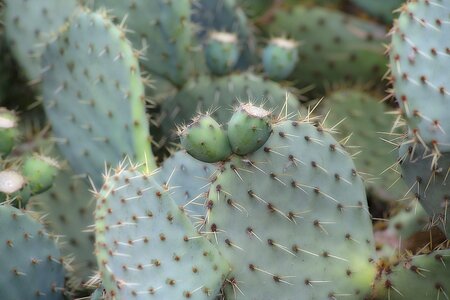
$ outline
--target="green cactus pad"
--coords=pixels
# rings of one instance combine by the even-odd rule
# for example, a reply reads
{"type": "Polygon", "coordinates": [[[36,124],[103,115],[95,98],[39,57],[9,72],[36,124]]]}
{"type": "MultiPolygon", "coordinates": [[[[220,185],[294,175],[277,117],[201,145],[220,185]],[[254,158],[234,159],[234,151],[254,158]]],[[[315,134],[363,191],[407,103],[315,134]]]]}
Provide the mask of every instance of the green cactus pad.
{"type": "Polygon", "coordinates": [[[384,28],[377,25],[342,13],[321,8],[308,8],[300,6],[296,6],[288,11],[278,10],[275,14],[275,20],[269,24],[267,30],[271,36],[286,36],[302,43],[299,48],[299,63],[290,77],[300,86],[314,84],[320,89],[327,83],[340,82],[344,80],[356,82],[378,81],[385,72],[386,60],[382,44],[386,34],[384,28]]]}
{"type": "Polygon", "coordinates": [[[261,107],[257,107],[249,103],[245,104],[241,104],[236,110],[228,123],[228,128],[227,132],[229,141],[233,152],[239,155],[245,155],[255,151],[265,143],[271,134],[271,113],[265,110],[261,107]]]}
{"type": "Polygon", "coordinates": [[[438,226],[443,230],[447,237],[450,237],[450,186],[449,182],[450,162],[450,153],[444,153],[437,163],[433,163],[433,155],[431,155],[421,145],[401,144],[399,151],[399,158],[403,177],[405,181],[410,187],[412,193],[414,193],[424,208],[430,216],[433,224],[438,226]]]}
{"type": "Polygon", "coordinates": [[[216,169],[214,165],[202,162],[194,158],[183,150],[174,153],[169,158],[165,160],[159,171],[156,175],[156,180],[163,186],[169,185],[173,187],[171,193],[173,199],[177,205],[183,207],[185,211],[194,223],[203,222],[204,216],[206,212],[206,195],[209,188],[210,178],[216,169]]]}
{"type": "Polygon", "coordinates": [[[394,265],[389,267],[386,271],[382,273],[375,286],[377,292],[377,299],[403,300],[406,299],[416,300],[435,299],[447,299],[450,292],[450,268],[448,267],[450,263],[450,250],[440,250],[429,253],[431,254],[414,256],[411,258],[402,260],[394,265]]]}
{"type": "Polygon", "coordinates": [[[93,232],[88,232],[88,227],[94,223],[93,212],[95,208],[95,201],[93,201],[89,186],[85,181],[75,177],[73,173],[67,170],[63,170],[56,178],[52,188],[45,193],[38,195],[32,197],[30,204],[32,208],[46,216],[43,220],[48,231],[56,235],[60,236],[62,254],[72,258],[71,267],[68,273],[68,286],[75,290],[83,288],[83,284],[87,282],[94,273],[96,269],[96,259],[93,254],[95,237],[93,232]]]}
{"type": "Polygon", "coordinates": [[[210,115],[197,115],[189,125],[181,129],[179,134],[181,144],[191,156],[201,161],[211,163],[223,160],[230,156],[232,152],[226,132],[210,115]]]}
{"type": "Polygon", "coordinates": [[[103,7],[110,11],[116,18],[116,22],[120,24],[124,23],[128,29],[132,31],[128,36],[136,49],[142,49],[141,55],[145,58],[141,61],[145,69],[151,73],[168,79],[177,86],[182,86],[185,81],[196,72],[197,63],[200,58],[193,58],[202,55],[195,50],[196,46],[194,31],[194,26],[190,23],[191,13],[191,1],[187,0],[178,0],[174,1],[160,0],[96,0],[94,3],[95,8],[103,7]]]}
{"type": "Polygon", "coordinates": [[[264,48],[263,53],[263,64],[264,70],[268,77],[274,80],[282,80],[288,77],[292,72],[296,66],[298,61],[298,43],[292,40],[281,38],[274,38],[270,40],[268,45],[264,48]]]}
{"type": "Polygon", "coordinates": [[[63,295],[64,291],[64,274],[63,261],[55,242],[44,230],[43,226],[22,211],[7,205],[0,205],[0,235],[1,239],[0,248],[0,264],[2,271],[0,275],[0,290],[2,299],[64,299],[63,295]]]}
{"type": "Polygon", "coordinates": [[[349,136],[349,151],[355,154],[354,159],[358,171],[366,174],[367,179],[365,183],[370,193],[379,199],[386,200],[398,200],[402,199],[406,196],[409,189],[400,178],[400,171],[395,169],[397,158],[395,147],[387,141],[398,139],[399,134],[395,132],[391,134],[391,129],[395,121],[395,116],[387,113],[391,109],[374,96],[364,92],[353,89],[344,89],[332,93],[327,96],[323,102],[322,113],[326,118],[325,124],[330,128],[338,124],[335,135],[338,140],[343,140],[349,136]]]}
{"type": "Polygon", "coordinates": [[[139,65],[134,53],[122,30],[114,25],[102,14],[85,11],[77,15],[64,33],[53,43],[48,45],[43,57],[43,62],[47,69],[43,76],[43,90],[46,113],[50,120],[61,151],[68,160],[75,172],[90,175],[96,185],[100,185],[102,181],[101,174],[106,164],[115,164],[126,155],[140,162],[146,162],[150,168],[155,168],[148,132],[148,122],[145,114],[144,89],[140,75],[139,65]]]}
{"type": "Polygon", "coordinates": [[[60,168],[59,163],[55,160],[49,157],[38,155],[27,156],[24,161],[21,168],[22,170],[22,175],[26,178],[27,182],[30,187],[32,194],[36,194],[44,192],[52,186],[60,168]]]}
{"type": "Polygon", "coordinates": [[[133,169],[124,169],[119,167],[107,177],[104,186],[97,196],[97,206],[95,214],[96,226],[96,253],[104,286],[109,296],[113,296],[119,299],[215,299],[226,275],[229,271],[229,267],[216,249],[203,237],[198,234],[188,218],[180,208],[176,206],[170,195],[171,191],[159,186],[151,175],[145,175],[133,169]]]}
{"type": "Polygon", "coordinates": [[[387,230],[397,236],[399,240],[404,241],[411,237],[414,234],[418,232],[423,232],[427,230],[429,223],[430,218],[420,203],[417,203],[417,201],[413,201],[413,202],[407,205],[403,208],[393,217],[389,219],[388,227],[387,230]]]}
{"type": "Polygon", "coordinates": [[[9,154],[12,150],[19,136],[19,131],[17,127],[18,120],[16,116],[13,112],[8,110],[4,108],[0,108],[0,158],[9,154]]]}
{"type": "Polygon", "coordinates": [[[394,15],[394,10],[398,9],[406,0],[385,0],[381,1],[365,0],[351,0],[354,4],[361,8],[370,15],[380,19],[386,22],[392,22],[394,15]]]}
{"type": "Polygon", "coordinates": [[[57,0],[42,0],[38,1],[18,0],[5,0],[4,22],[8,40],[17,59],[26,72],[29,79],[34,80],[39,78],[41,74],[41,66],[40,59],[43,50],[42,46],[56,35],[61,27],[66,23],[77,7],[77,0],[67,0],[63,1],[57,0]]]}
{"type": "Polygon", "coordinates": [[[450,0],[427,1],[421,0],[419,1],[412,1],[405,5],[399,18],[392,32],[392,43],[390,49],[390,63],[395,95],[404,114],[408,120],[408,124],[415,135],[420,136],[420,140],[429,147],[440,152],[450,152],[450,119],[448,115],[450,104],[450,84],[446,76],[441,75],[447,73],[450,67],[450,31],[448,27],[450,8],[450,0]]]}
{"type": "Polygon", "coordinates": [[[298,299],[299,295],[305,299],[327,299],[344,295],[349,299],[362,299],[370,290],[370,285],[375,275],[375,268],[370,261],[375,256],[371,220],[368,210],[363,182],[354,169],[354,165],[350,157],[324,129],[304,122],[284,121],[273,125],[273,133],[264,146],[246,158],[236,157],[225,163],[209,191],[207,222],[204,230],[230,263],[232,270],[228,277],[225,292],[228,299],[298,299]]]}
{"type": "Polygon", "coordinates": [[[172,133],[176,125],[187,122],[196,115],[198,111],[204,111],[211,110],[211,115],[221,124],[225,124],[230,118],[233,112],[232,107],[238,105],[240,101],[246,102],[251,101],[256,105],[265,105],[272,108],[275,115],[286,112],[290,113],[299,111],[301,107],[296,97],[291,94],[289,90],[276,83],[253,74],[249,73],[243,73],[220,77],[213,78],[205,76],[190,80],[177,95],[165,101],[162,106],[162,112],[159,121],[161,124],[164,135],[174,141],[174,134],[172,133]]]}
{"type": "Polygon", "coordinates": [[[211,32],[209,36],[204,49],[206,62],[209,69],[214,75],[223,75],[228,74],[232,70],[236,63],[240,52],[238,43],[238,39],[236,35],[232,33],[222,32],[211,32]]]}

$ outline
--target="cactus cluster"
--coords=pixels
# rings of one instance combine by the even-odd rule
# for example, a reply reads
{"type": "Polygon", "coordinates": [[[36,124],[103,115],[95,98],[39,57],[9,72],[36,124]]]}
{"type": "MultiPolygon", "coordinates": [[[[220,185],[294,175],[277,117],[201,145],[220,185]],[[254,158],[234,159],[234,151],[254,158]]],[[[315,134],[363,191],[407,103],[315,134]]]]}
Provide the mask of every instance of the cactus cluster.
{"type": "Polygon", "coordinates": [[[3,0],[0,5],[0,223],[0,293],[4,299],[202,299],[206,300],[263,299],[449,299],[449,294],[450,172],[450,96],[448,88],[450,0],[369,1],[275,0],[109,0],[3,0]],[[380,82],[384,78],[389,78],[387,91],[380,82]]]}

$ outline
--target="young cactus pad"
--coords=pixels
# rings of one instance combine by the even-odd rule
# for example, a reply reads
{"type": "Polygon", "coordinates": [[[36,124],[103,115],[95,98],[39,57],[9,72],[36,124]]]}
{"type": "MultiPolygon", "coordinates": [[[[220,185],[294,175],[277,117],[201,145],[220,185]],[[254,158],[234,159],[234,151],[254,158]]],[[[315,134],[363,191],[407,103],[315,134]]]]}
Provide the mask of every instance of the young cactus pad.
{"type": "Polygon", "coordinates": [[[189,125],[180,129],[179,132],[181,145],[193,157],[201,161],[211,163],[220,161],[225,159],[231,155],[231,149],[226,131],[209,115],[205,115],[201,114],[193,119],[189,125]]]}
{"type": "Polygon", "coordinates": [[[271,113],[265,110],[261,107],[257,107],[250,103],[241,104],[236,110],[228,123],[228,128],[227,132],[229,141],[233,152],[239,155],[245,155],[255,151],[265,143],[271,134],[271,113]]]}
{"type": "Polygon", "coordinates": [[[411,1],[402,8],[402,12],[392,31],[392,41],[390,51],[390,62],[395,95],[413,133],[419,136],[421,141],[432,148],[437,148],[437,152],[445,152],[450,151],[450,119],[448,115],[450,104],[450,83],[446,75],[450,67],[450,31],[448,25],[450,18],[450,0],[421,0],[419,1],[411,1]]]}
{"type": "Polygon", "coordinates": [[[148,123],[145,113],[144,89],[136,56],[123,31],[117,27],[103,14],[84,11],[74,17],[71,24],[54,43],[48,45],[43,57],[43,61],[46,71],[43,76],[43,90],[46,113],[50,120],[61,151],[76,173],[89,174],[97,186],[102,182],[101,174],[105,167],[105,161],[109,164],[115,164],[126,155],[140,162],[147,162],[148,168],[155,168],[148,132],[148,123]]]}
{"type": "Polygon", "coordinates": [[[140,173],[133,168],[128,170],[118,167],[113,173],[107,176],[103,187],[97,196],[97,206],[95,214],[96,253],[104,286],[109,296],[119,299],[194,299],[212,300],[216,298],[222,283],[229,271],[229,267],[216,248],[203,237],[199,235],[184,212],[175,204],[170,195],[171,191],[160,186],[152,176],[140,173]]]}
{"type": "Polygon", "coordinates": [[[60,300],[64,299],[63,295],[64,289],[64,274],[63,261],[58,248],[55,242],[44,230],[43,226],[22,211],[7,205],[0,205],[0,265],[2,271],[0,275],[0,290],[2,299],[39,299],[60,300]]]}
{"type": "Polygon", "coordinates": [[[231,265],[232,270],[227,280],[225,292],[228,299],[298,299],[300,294],[305,299],[327,299],[343,295],[350,299],[362,299],[370,290],[370,284],[375,276],[375,268],[370,262],[374,255],[374,249],[371,220],[368,210],[363,182],[357,173],[350,157],[325,129],[307,123],[292,121],[284,121],[273,125],[273,133],[263,147],[246,157],[233,156],[230,161],[225,163],[210,189],[205,231],[231,265]]]}

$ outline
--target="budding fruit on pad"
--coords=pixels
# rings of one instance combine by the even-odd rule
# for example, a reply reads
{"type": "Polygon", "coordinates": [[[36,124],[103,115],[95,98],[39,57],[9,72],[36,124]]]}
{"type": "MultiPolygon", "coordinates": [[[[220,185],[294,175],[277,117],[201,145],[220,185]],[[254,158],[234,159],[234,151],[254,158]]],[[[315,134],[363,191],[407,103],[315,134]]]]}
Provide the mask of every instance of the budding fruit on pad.
{"type": "Polygon", "coordinates": [[[35,194],[41,193],[47,190],[51,187],[60,167],[59,166],[58,162],[51,158],[39,155],[33,155],[26,158],[22,166],[22,174],[26,179],[30,187],[32,193],[35,194]]]}
{"type": "Polygon", "coordinates": [[[268,77],[273,80],[282,80],[287,78],[291,74],[295,67],[298,61],[298,43],[295,41],[282,38],[275,38],[270,40],[269,44],[264,48],[262,57],[264,70],[268,77]]]}
{"type": "Polygon", "coordinates": [[[215,75],[224,75],[229,73],[234,67],[239,57],[239,50],[238,39],[237,35],[233,33],[223,32],[213,32],[209,34],[209,38],[205,46],[205,54],[206,62],[210,71],[215,75]]]}
{"type": "Polygon", "coordinates": [[[266,142],[270,135],[272,130],[270,117],[271,113],[260,107],[257,107],[250,103],[242,104],[235,111],[228,124],[228,138],[233,152],[239,155],[245,155],[255,151],[259,148],[266,142]]]}
{"type": "Polygon", "coordinates": [[[231,149],[226,132],[221,127],[212,117],[206,114],[202,114],[193,119],[190,125],[179,129],[179,133],[182,146],[190,155],[199,160],[210,163],[224,160],[232,154],[231,149]]]}
{"type": "Polygon", "coordinates": [[[16,192],[20,190],[25,184],[25,180],[23,176],[16,172],[11,170],[5,170],[0,172],[0,193],[9,194],[15,193],[16,192]]]}

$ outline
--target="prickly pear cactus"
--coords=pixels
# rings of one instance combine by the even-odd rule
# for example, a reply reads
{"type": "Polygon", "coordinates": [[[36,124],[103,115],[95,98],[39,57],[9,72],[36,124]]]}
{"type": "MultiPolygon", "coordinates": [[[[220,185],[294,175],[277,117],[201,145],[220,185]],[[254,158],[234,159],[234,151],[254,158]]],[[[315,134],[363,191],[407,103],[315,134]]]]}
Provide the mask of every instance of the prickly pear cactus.
{"type": "Polygon", "coordinates": [[[52,188],[45,193],[38,195],[32,197],[30,203],[32,209],[37,211],[46,216],[43,220],[47,230],[56,235],[60,236],[61,248],[62,254],[73,258],[70,269],[67,274],[69,278],[68,282],[68,286],[75,290],[83,288],[83,284],[87,282],[94,273],[96,269],[96,259],[93,254],[94,250],[94,233],[88,228],[94,223],[93,214],[95,207],[95,201],[93,201],[91,192],[89,192],[89,186],[85,181],[75,177],[72,172],[66,170],[61,172],[55,180],[52,188]]]}
{"type": "Polygon", "coordinates": [[[387,0],[383,1],[363,0],[353,0],[351,1],[361,8],[370,15],[380,19],[386,22],[392,22],[394,15],[394,11],[399,8],[406,1],[402,0],[387,0]]]}
{"type": "Polygon", "coordinates": [[[274,21],[268,25],[266,29],[271,36],[287,36],[301,42],[299,49],[299,63],[290,77],[300,86],[314,84],[321,89],[326,82],[339,82],[345,80],[349,82],[363,82],[379,80],[385,72],[386,62],[382,45],[385,35],[384,29],[375,24],[352,17],[339,12],[321,8],[308,8],[301,6],[296,6],[288,11],[280,10],[276,11],[274,21]]]}
{"type": "Polygon", "coordinates": [[[134,32],[127,36],[132,42],[135,49],[142,49],[141,55],[145,58],[142,62],[146,70],[157,75],[168,79],[177,86],[181,86],[196,72],[195,68],[199,66],[198,62],[200,59],[201,54],[195,50],[196,46],[194,31],[194,27],[190,20],[192,12],[191,1],[187,0],[168,1],[164,0],[146,1],[148,0],[94,0],[94,8],[105,8],[110,11],[116,18],[118,24],[125,24],[127,28],[134,32]]]}
{"type": "Polygon", "coordinates": [[[245,157],[234,156],[223,165],[209,192],[208,211],[204,230],[231,265],[231,271],[224,288],[227,299],[298,299],[298,294],[307,299],[326,299],[344,295],[349,299],[362,299],[370,290],[370,284],[375,275],[375,268],[370,262],[374,255],[372,231],[363,182],[356,172],[350,157],[325,129],[307,123],[294,121],[283,121],[274,125],[271,137],[259,150],[245,157]]]}
{"type": "Polygon", "coordinates": [[[63,259],[55,242],[44,229],[42,225],[24,212],[7,205],[0,205],[0,235],[1,239],[0,248],[0,263],[2,271],[0,277],[0,291],[3,299],[50,299],[48,300],[64,299],[64,276],[63,259]]]}
{"type": "Polygon", "coordinates": [[[41,74],[41,65],[40,60],[43,49],[42,45],[54,38],[58,31],[69,19],[77,7],[77,0],[67,0],[63,1],[55,0],[42,0],[38,1],[18,0],[5,0],[4,23],[8,41],[12,48],[14,54],[30,80],[35,80],[39,78],[41,74]]]}
{"type": "Polygon", "coordinates": [[[159,172],[155,175],[158,182],[163,186],[173,186],[171,193],[172,197],[177,205],[182,207],[194,223],[202,223],[206,210],[206,195],[209,188],[210,180],[217,168],[213,164],[205,163],[195,159],[184,151],[181,150],[174,153],[167,159],[163,162],[159,172]]]}
{"type": "Polygon", "coordinates": [[[73,18],[71,25],[60,35],[56,41],[48,45],[43,56],[43,65],[46,70],[43,76],[43,91],[46,113],[51,122],[60,150],[69,161],[75,172],[90,175],[97,186],[102,182],[101,174],[106,164],[115,164],[126,155],[142,162],[146,161],[150,168],[155,167],[150,147],[150,139],[148,133],[148,123],[145,113],[144,91],[138,62],[123,30],[113,25],[104,14],[85,11],[73,18]]]}
{"type": "Polygon", "coordinates": [[[125,169],[119,166],[107,176],[104,186],[97,195],[97,206],[95,214],[96,252],[102,280],[108,295],[120,299],[151,299],[155,297],[162,299],[215,299],[222,283],[229,270],[229,266],[211,243],[197,233],[189,219],[170,197],[170,186],[163,188],[154,179],[152,175],[139,173],[135,168],[125,169]]]}
{"type": "Polygon", "coordinates": [[[438,162],[434,162],[433,156],[420,145],[401,144],[399,151],[399,157],[403,178],[422,205],[432,219],[432,223],[440,227],[449,238],[450,234],[450,187],[449,183],[450,161],[450,153],[444,153],[440,158],[438,162]]]}
{"type": "Polygon", "coordinates": [[[263,104],[274,109],[275,114],[282,112],[294,113],[299,112],[301,108],[297,99],[285,88],[278,84],[251,73],[244,73],[242,74],[233,74],[228,76],[213,78],[205,76],[190,80],[177,95],[165,101],[162,106],[162,113],[157,120],[161,125],[165,137],[174,137],[173,131],[176,125],[186,123],[200,111],[204,112],[210,109],[212,118],[213,117],[220,123],[226,123],[232,115],[232,107],[238,105],[240,101],[245,101],[250,100],[256,105],[263,104]]]}
{"type": "Polygon", "coordinates": [[[209,69],[214,75],[225,75],[229,73],[234,67],[239,57],[240,50],[238,43],[238,38],[236,34],[225,32],[211,32],[205,45],[204,49],[206,62],[209,69]]]}
{"type": "Polygon", "coordinates": [[[450,118],[448,118],[448,112],[450,105],[450,86],[446,76],[443,76],[450,67],[450,33],[448,26],[450,7],[450,0],[427,1],[421,0],[410,2],[402,8],[402,12],[392,31],[392,41],[390,49],[390,64],[395,95],[402,110],[414,135],[418,136],[420,141],[438,153],[450,151],[450,118]]]}
{"type": "Polygon", "coordinates": [[[263,55],[262,57],[264,70],[268,77],[274,80],[282,80],[288,77],[292,72],[296,66],[298,59],[298,43],[292,40],[281,38],[274,38],[269,41],[269,43],[263,50],[263,55]]]}
{"type": "Polygon", "coordinates": [[[377,295],[376,299],[389,299],[393,300],[410,299],[446,299],[450,291],[450,270],[448,266],[450,262],[450,250],[440,250],[427,254],[414,256],[410,258],[404,259],[380,272],[381,276],[376,283],[375,288],[377,295]]]}
{"type": "Polygon", "coordinates": [[[323,102],[322,113],[326,118],[327,127],[335,127],[335,136],[339,141],[349,137],[348,150],[354,154],[354,161],[358,171],[364,173],[366,178],[365,184],[371,194],[382,200],[399,200],[405,198],[409,190],[400,177],[400,171],[395,169],[397,158],[394,143],[400,137],[400,132],[390,132],[396,117],[389,113],[390,108],[374,96],[356,89],[344,89],[329,94],[323,102]],[[394,142],[389,143],[392,139],[394,142]]]}
{"type": "Polygon", "coordinates": [[[9,154],[12,150],[19,137],[18,123],[18,119],[14,112],[8,110],[0,107],[0,158],[9,154]]]}

